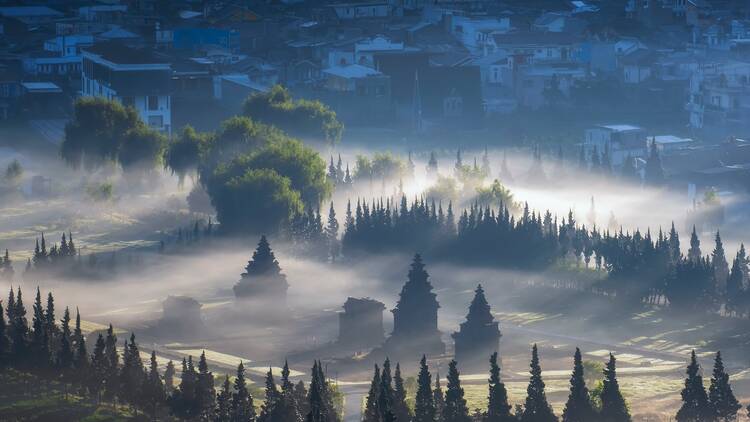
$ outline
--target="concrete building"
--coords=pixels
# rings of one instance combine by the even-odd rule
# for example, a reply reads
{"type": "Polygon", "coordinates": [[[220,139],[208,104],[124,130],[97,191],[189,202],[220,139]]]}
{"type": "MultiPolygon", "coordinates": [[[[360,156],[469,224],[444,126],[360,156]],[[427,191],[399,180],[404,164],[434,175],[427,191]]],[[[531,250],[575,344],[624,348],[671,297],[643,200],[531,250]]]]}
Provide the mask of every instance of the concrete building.
{"type": "Polygon", "coordinates": [[[628,156],[637,157],[645,156],[647,150],[646,133],[644,129],[637,126],[626,124],[613,124],[609,125],[598,125],[585,131],[584,147],[589,151],[595,147],[599,152],[609,148],[612,165],[616,166],[620,166],[628,156]]]}
{"type": "Polygon", "coordinates": [[[131,48],[117,43],[100,43],[83,50],[82,89],[83,96],[95,96],[118,100],[127,106],[133,106],[138,112],[142,120],[151,127],[169,135],[172,131],[171,112],[171,64],[154,56],[150,51],[131,48]]]}

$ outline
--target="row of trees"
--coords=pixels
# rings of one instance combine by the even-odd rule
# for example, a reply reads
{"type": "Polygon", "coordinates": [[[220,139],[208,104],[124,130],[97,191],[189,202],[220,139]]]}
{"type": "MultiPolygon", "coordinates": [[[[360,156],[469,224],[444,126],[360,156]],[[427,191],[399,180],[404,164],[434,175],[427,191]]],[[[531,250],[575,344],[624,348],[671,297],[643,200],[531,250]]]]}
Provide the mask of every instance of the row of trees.
{"type": "MultiPolygon", "coordinates": [[[[503,204],[496,208],[474,204],[456,218],[451,201],[446,208],[439,202],[416,199],[409,203],[404,196],[398,204],[391,198],[368,202],[358,200],[354,206],[348,202],[343,222],[343,234],[339,236],[340,224],[332,203],[325,224],[318,210],[294,216],[289,231],[290,237],[298,252],[324,260],[358,260],[363,254],[420,250],[427,256],[465,264],[538,270],[561,264],[576,268],[588,268],[606,272],[607,277],[593,287],[593,291],[607,294],[626,304],[668,304],[680,309],[691,310],[720,311],[739,316],[750,316],[750,261],[742,245],[735,256],[730,270],[720,234],[716,233],[714,246],[709,255],[703,253],[695,228],[690,235],[690,247],[686,256],[681,252],[680,237],[674,225],[665,233],[660,229],[655,239],[650,231],[614,232],[578,224],[572,212],[560,220],[549,212],[537,213],[524,206],[518,218],[503,204]]],[[[593,286],[575,285],[580,288],[593,286]]]]}
{"type": "Polygon", "coordinates": [[[226,375],[217,393],[213,373],[209,370],[204,351],[195,366],[192,355],[182,361],[179,383],[175,385],[176,369],[171,359],[162,374],[159,369],[156,353],[152,351],[149,362],[144,366],[134,333],[124,342],[120,353],[116,333],[111,324],[105,333],[99,333],[90,354],[81,327],[80,313],[76,312],[75,326],[71,327],[70,311],[67,307],[60,322],[56,320],[53,294],[48,294],[45,306],[38,288],[33,308],[32,322],[29,326],[22,290],[11,289],[4,314],[0,304],[0,372],[12,369],[27,372],[63,383],[75,393],[99,402],[105,401],[129,405],[137,414],[140,410],[158,419],[168,414],[181,420],[285,422],[301,421],[324,422],[340,422],[340,411],[334,404],[335,388],[326,377],[321,362],[314,363],[309,390],[302,381],[294,384],[290,381],[288,364],[284,366],[278,387],[270,370],[266,377],[265,401],[256,415],[253,396],[248,388],[243,363],[238,364],[233,384],[226,375]]]}

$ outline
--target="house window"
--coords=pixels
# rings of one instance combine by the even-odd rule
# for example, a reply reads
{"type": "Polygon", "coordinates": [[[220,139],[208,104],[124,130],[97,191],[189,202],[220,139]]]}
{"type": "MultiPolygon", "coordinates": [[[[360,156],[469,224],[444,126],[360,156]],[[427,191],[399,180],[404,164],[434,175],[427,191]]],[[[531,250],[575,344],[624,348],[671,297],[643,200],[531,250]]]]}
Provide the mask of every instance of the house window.
{"type": "Polygon", "coordinates": [[[158,109],[159,100],[158,102],[158,96],[148,96],[147,105],[149,111],[159,110],[158,109]]]}
{"type": "Polygon", "coordinates": [[[148,125],[155,128],[161,128],[163,125],[163,117],[159,115],[155,115],[157,116],[149,116],[148,119],[148,125]]]}

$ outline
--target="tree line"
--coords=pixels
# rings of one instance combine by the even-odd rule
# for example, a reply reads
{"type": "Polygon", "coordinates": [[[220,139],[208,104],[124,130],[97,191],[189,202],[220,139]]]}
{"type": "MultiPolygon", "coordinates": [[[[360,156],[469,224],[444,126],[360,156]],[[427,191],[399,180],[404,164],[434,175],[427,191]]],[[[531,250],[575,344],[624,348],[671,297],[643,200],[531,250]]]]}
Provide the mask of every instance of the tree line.
{"type": "Polygon", "coordinates": [[[325,373],[321,362],[317,361],[313,365],[309,387],[302,381],[295,384],[290,381],[290,369],[285,363],[278,386],[270,369],[267,374],[264,402],[257,411],[247,382],[243,362],[239,363],[233,381],[226,375],[217,390],[213,373],[209,369],[204,351],[195,365],[192,355],[182,359],[179,381],[173,360],[168,362],[163,373],[159,370],[156,352],[152,351],[149,361],[144,366],[139,346],[133,333],[123,343],[119,350],[117,336],[111,323],[105,333],[98,333],[92,352],[87,345],[87,339],[82,330],[80,313],[76,310],[75,324],[71,323],[70,309],[66,308],[60,321],[56,319],[53,294],[49,293],[44,304],[39,288],[32,308],[32,320],[29,326],[22,290],[11,288],[5,310],[0,303],[0,371],[18,370],[63,383],[68,391],[99,403],[107,402],[129,406],[136,414],[140,411],[154,418],[160,418],[168,415],[179,420],[192,420],[226,422],[290,422],[294,421],[337,422],[341,420],[340,410],[334,405],[335,387],[325,373]]]}

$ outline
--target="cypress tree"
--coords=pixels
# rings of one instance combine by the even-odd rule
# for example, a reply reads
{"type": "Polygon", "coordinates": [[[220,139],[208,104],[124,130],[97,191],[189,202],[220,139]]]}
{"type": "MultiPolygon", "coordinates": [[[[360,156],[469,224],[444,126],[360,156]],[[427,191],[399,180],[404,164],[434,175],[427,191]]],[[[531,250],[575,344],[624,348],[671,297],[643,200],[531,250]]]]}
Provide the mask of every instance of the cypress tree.
{"type": "Polygon", "coordinates": [[[449,364],[449,370],[447,378],[447,387],[445,397],[445,405],[443,411],[443,422],[467,422],[471,421],[464,396],[464,391],[460,384],[459,373],[457,368],[457,364],[455,360],[451,360],[449,364]]]}
{"type": "Polygon", "coordinates": [[[121,397],[129,404],[134,407],[140,404],[139,400],[141,397],[140,390],[144,382],[145,375],[142,360],[141,362],[140,353],[136,342],[134,333],[131,332],[130,341],[125,340],[123,352],[123,363],[120,372],[120,389],[121,397]]]}
{"type": "Polygon", "coordinates": [[[489,386],[488,403],[487,417],[485,422],[508,422],[516,420],[511,414],[512,408],[508,402],[507,392],[505,386],[500,377],[500,368],[497,362],[498,354],[497,351],[490,356],[490,377],[488,381],[489,386]]]}
{"type": "Polygon", "coordinates": [[[437,422],[443,422],[443,416],[445,408],[445,400],[443,392],[440,383],[440,378],[438,372],[435,379],[435,387],[433,391],[433,400],[435,405],[436,419],[437,422]]]}
{"type": "Polygon", "coordinates": [[[231,386],[228,375],[226,375],[220,391],[217,395],[216,402],[217,404],[214,421],[218,422],[226,422],[231,420],[231,386]]]}
{"type": "Polygon", "coordinates": [[[56,365],[62,376],[66,378],[70,376],[70,371],[72,370],[75,357],[71,342],[70,319],[69,309],[66,306],[61,323],[61,331],[58,351],[57,352],[56,365]]]}
{"type": "Polygon", "coordinates": [[[335,262],[338,257],[340,252],[340,248],[338,238],[339,224],[336,218],[335,208],[334,210],[333,202],[331,202],[330,205],[327,225],[325,231],[326,238],[328,243],[329,255],[332,262],[335,262]]]}
{"type": "Polygon", "coordinates": [[[417,381],[417,390],[415,399],[414,414],[413,422],[434,422],[436,417],[436,412],[432,388],[431,374],[430,373],[426,361],[426,357],[424,354],[420,361],[420,369],[417,381]]]}
{"type": "Polygon", "coordinates": [[[390,360],[387,358],[385,359],[381,373],[380,382],[380,389],[378,399],[379,410],[381,420],[385,415],[386,413],[393,410],[394,392],[390,367],[390,360]]]}
{"type": "Polygon", "coordinates": [[[104,389],[107,376],[107,371],[108,365],[107,358],[105,354],[105,340],[101,333],[100,333],[97,338],[91,358],[89,375],[87,384],[89,389],[97,397],[97,403],[101,401],[101,396],[104,389]]]}
{"type": "MultiPolygon", "coordinates": [[[[28,323],[26,317],[26,310],[23,302],[21,290],[19,286],[14,302],[9,298],[9,306],[7,310],[9,318],[9,322],[11,329],[11,334],[12,354],[14,359],[22,362],[28,359],[28,323]]],[[[11,295],[12,297],[12,288],[11,295]]]]}
{"type": "Polygon", "coordinates": [[[725,293],[727,280],[729,276],[729,268],[719,231],[717,231],[715,239],[715,246],[712,252],[711,261],[714,273],[714,278],[718,292],[722,294],[725,293]]]}
{"type": "Polygon", "coordinates": [[[298,407],[296,403],[294,392],[294,386],[289,379],[290,375],[290,371],[287,360],[282,369],[282,374],[281,391],[277,414],[279,420],[292,422],[301,420],[301,416],[298,412],[298,407]]]}
{"type": "Polygon", "coordinates": [[[630,422],[631,419],[627,405],[620,391],[618,381],[616,375],[616,360],[613,354],[610,353],[610,358],[604,370],[604,375],[603,386],[601,394],[601,404],[600,419],[604,422],[630,422]]]}
{"type": "Polygon", "coordinates": [[[174,381],[175,369],[173,361],[169,360],[166,366],[164,374],[164,382],[165,390],[167,394],[171,394],[174,388],[174,381]]]}
{"type": "Polygon", "coordinates": [[[714,363],[713,372],[708,393],[708,399],[711,412],[718,422],[724,422],[735,421],[737,417],[737,413],[742,407],[735,397],[729,382],[729,376],[725,371],[720,350],[716,355],[714,363]]]}
{"type": "Polygon", "coordinates": [[[409,421],[412,419],[410,410],[406,402],[406,392],[403,379],[402,377],[399,363],[397,363],[393,379],[394,386],[392,412],[397,421],[409,421]]]}
{"type": "Polygon", "coordinates": [[[2,305],[2,301],[0,301],[0,369],[7,367],[9,363],[9,358],[10,344],[8,334],[7,326],[3,309],[2,305]]]}
{"type": "Polygon", "coordinates": [[[702,256],[700,245],[700,241],[697,235],[696,228],[694,224],[692,231],[690,241],[690,247],[688,251],[688,259],[694,263],[696,263],[701,260],[702,256]]]}
{"type": "Polygon", "coordinates": [[[205,351],[203,351],[199,360],[196,389],[196,398],[200,417],[208,420],[212,419],[215,406],[216,393],[214,386],[214,379],[213,374],[209,371],[205,355],[205,351]]]}
{"type": "Polygon", "coordinates": [[[261,408],[261,412],[259,418],[259,422],[267,422],[276,421],[276,413],[280,398],[273,376],[271,368],[268,369],[265,380],[265,401],[261,408]]]}
{"type": "Polygon", "coordinates": [[[380,377],[380,371],[378,366],[376,363],[374,367],[374,372],[369,391],[366,400],[362,422],[378,422],[380,418],[380,414],[379,399],[381,382],[380,377]]]}
{"type": "Polygon", "coordinates": [[[711,419],[711,410],[701,374],[700,373],[700,367],[697,361],[694,349],[691,353],[691,359],[686,371],[687,375],[685,382],[685,386],[681,393],[683,403],[676,416],[676,421],[681,422],[703,422],[711,419]]]}
{"type": "Polygon", "coordinates": [[[157,361],[155,351],[152,351],[150,361],[148,374],[144,378],[143,385],[141,390],[142,396],[143,394],[142,401],[151,411],[151,415],[155,417],[158,411],[158,407],[162,405],[166,400],[166,392],[158,371],[157,361]]]}
{"type": "Polygon", "coordinates": [[[646,162],[644,179],[647,185],[656,186],[661,186],[665,180],[664,172],[658,150],[654,139],[649,146],[649,155],[646,162]]]}
{"type": "Polygon", "coordinates": [[[118,375],[119,355],[117,349],[117,338],[112,327],[111,323],[108,328],[105,343],[104,361],[105,363],[105,377],[104,398],[110,400],[114,400],[119,393],[119,380],[118,375]]]}
{"type": "Polygon", "coordinates": [[[74,353],[74,359],[73,366],[75,370],[75,378],[78,383],[82,385],[85,384],[89,376],[89,372],[88,357],[85,339],[81,327],[80,313],[78,309],[76,309],[76,319],[75,328],[72,336],[74,353]]]}
{"type": "Polygon", "coordinates": [[[182,365],[181,380],[178,389],[174,391],[170,399],[170,407],[173,414],[178,417],[184,419],[190,419],[200,416],[200,411],[198,404],[197,393],[198,377],[193,364],[192,356],[188,356],[188,359],[183,358],[182,365]]]}
{"type": "Polygon", "coordinates": [[[231,422],[241,422],[254,421],[256,416],[254,406],[253,399],[247,388],[245,377],[245,371],[243,363],[240,362],[237,369],[236,377],[234,382],[231,406],[231,422]]]}
{"type": "Polygon", "coordinates": [[[307,390],[305,387],[304,383],[301,379],[295,386],[294,392],[295,398],[295,402],[297,406],[298,411],[302,419],[309,413],[309,408],[307,400],[307,390]]]}
{"type": "Polygon", "coordinates": [[[589,392],[585,384],[582,359],[580,349],[576,348],[574,359],[574,367],[570,382],[570,393],[562,417],[563,422],[596,422],[596,416],[589,396],[589,392]]]}
{"type": "Polygon", "coordinates": [[[523,414],[521,418],[521,422],[556,422],[557,419],[553,412],[551,407],[547,401],[545,390],[545,384],[542,378],[542,372],[539,361],[537,345],[535,343],[532,348],[532,357],[530,365],[530,380],[527,389],[527,395],[523,414]]]}
{"type": "Polygon", "coordinates": [[[33,355],[34,360],[37,364],[42,366],[47,365],[50,359],[49,340],[47,335],[49,331],[47,326],[45,314],[41,299],[40,289],[37,287],[36,297],[33,305],[32,330],[31,334],[30,345],[33,355]]]}

